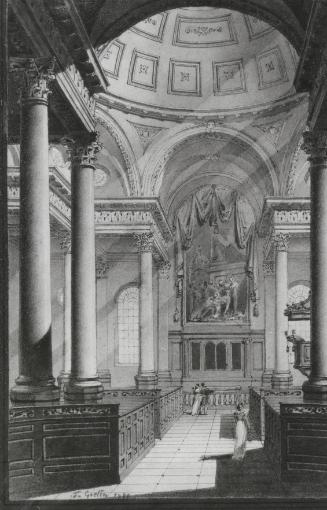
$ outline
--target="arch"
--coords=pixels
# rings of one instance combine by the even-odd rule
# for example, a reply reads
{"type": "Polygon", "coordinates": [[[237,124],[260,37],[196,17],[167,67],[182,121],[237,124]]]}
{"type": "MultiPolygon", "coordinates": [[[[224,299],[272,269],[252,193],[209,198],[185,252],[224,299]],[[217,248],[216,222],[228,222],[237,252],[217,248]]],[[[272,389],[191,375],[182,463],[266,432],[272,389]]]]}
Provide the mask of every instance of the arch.
{"type": "Polygon", "coordinates": [[[106,112],[99,108],[98,107],[97,116],[97,120],[110,134],[115,140],[122,154],[126,167],[127,172],[126,181],[128,184],[127,188],[130,196],[136,196],[140,194],[140,190],[141,188],[137,160],[133,150],[127,138],[117,121],[106,112]]]}
{"type": "Polygon", "coordinates": [[[106,2],[100,11],[92,29],[91,38],[93,45],[96,47],[119,36],[123,32],[142,20],[165,10],[175,9],[181,7],[199,7],[203,6],[230,9],[259,18],[277,29],[285,36],[299,53],[303,43],[305,32],[299,20],[292,9],[282,0],[275,0],[272,2],[269,0],[252,0],[250,3],[243,0],[188,0],[187,2],[184,0],[153,0],[145,2],[141,0],[127,0],[113,10],[110,2],[106,2]]]}
{"type": "Polygon", "coordinates": [[[289,168],[289,170],[285,172],[286,176],[285,182],[282,189],[284,194],[287,196],[293,196],[295,191],[297,180],[300,174],[302,168],[298,166],[299,159],[301,154],[303,142],[303,134],[307,129],[301,122],[300,125],[296,130],[293,140],[294,140],[293,150],[290,152],[290,156],[288,160],[288,166],[285,168],[289,168]]]}
{"type": "Polygon", "coordinates": [[[168,161],[178,149],[182,147],[184,143],[205,134],[222,139],[236,139],[244,144],[245,148],[251,152],[257,154],[266,167],[271,179],[274,194],[278,194],[279,190],[278,178],[273,164],[269,156],[256,141],[247,135],[231,128],[224,127],[213,122],[210,122],[205,125],[192,125],[183,129],[173,130],[165,138],[161,139],[160,143],[154,144],[148,154],[143,169],[144,180],[143,185],[143,194],[146,196],[158,196],[162,183],[165,167],[168,161]]]}

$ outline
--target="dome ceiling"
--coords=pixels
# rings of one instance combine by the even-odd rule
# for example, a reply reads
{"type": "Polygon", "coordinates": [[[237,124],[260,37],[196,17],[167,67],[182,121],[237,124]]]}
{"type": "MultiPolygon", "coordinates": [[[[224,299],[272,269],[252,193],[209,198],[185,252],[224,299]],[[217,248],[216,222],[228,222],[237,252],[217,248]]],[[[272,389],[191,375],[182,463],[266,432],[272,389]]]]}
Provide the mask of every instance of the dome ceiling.
{"type": "Polygon", "coordinates": [[[294,49],[281,34],[262,21],[235,11],[207,7],[177,9],[157,14],[140,22],[119,37],[99,49],[99,57],[110,83],[108,93],[117,99],[162,108],[203,111],[222,110],[255,106],[276,100],[293,92],[293,82],[298,58],[294,49]]]}

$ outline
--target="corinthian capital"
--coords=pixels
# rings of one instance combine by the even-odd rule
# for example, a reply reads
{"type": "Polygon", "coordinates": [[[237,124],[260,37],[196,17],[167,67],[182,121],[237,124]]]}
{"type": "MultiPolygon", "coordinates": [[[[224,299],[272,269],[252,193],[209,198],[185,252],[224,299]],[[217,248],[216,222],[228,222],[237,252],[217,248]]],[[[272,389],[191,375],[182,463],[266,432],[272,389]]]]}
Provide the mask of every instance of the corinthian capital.
{"type": "Polygon", "coordinates": [[[36,100],[41,100],[46,102],[50,93],[49,84],[55,77],[54,71],[55,63],[55,58],[19,58],[17,57],[10,59],[9,69],[13,72],[20,72],[23,74],[22,99],[23,101],[36,100]]]}
{"type": "Polygon", "coordinates": [[[94,167],[97,155],[97,153],[102,149],[102,145],[99,141],[99,136],[98,132],[93,132],[89,133],[86,133],[74,135],[70,138],[62,138],[62,144],[67,148],[73,167],[74,165],[83,166],[94,167]]]}
{"type": "Polygon", "coordinates": [[[161,262],[158,269],[159,269],[159,278],[162,279],[169,279],[170,274],[171,264],[168,262],[165,261],[161,262]]]}
{"type": "Polygon", "coordinates": [[[134,234],[134,238],[136,242],[136,246],[137,246],[139,252],[152,252],[153,248],[153,237],[154,237],[152,232],[143,232],[145,233],[138,234],[134,234]]]}
{"type": "Polygon", "coordinates": [[[277,251],[287,251],[290,238],[291,237],[289,233],[286,233],[278,232],[274,234],[273,235],[273,240],[275,247],[277,251]]]}
{"type": "Polygon", "coordinates": [[[309,160],[313,160],[320,159],[327,160],[327,130],[315,130],[313,131],[308,131],[303,134],[303,140],[302,148],[309,156],[309,160]]]}

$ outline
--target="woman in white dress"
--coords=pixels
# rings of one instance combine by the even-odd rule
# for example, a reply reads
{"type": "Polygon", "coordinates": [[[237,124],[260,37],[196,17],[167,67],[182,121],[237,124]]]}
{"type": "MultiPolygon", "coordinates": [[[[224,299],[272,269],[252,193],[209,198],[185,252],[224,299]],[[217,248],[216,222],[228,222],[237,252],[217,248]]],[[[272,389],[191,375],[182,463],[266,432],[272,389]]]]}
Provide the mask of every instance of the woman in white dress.
{"type": "Polygon", "coordinates": [[[192,409],[192,413],[191,411],[192,416],[200,414],[199,413],[200,407],[203,396],[201,392],[201,389],[199,385],[197,384],[196,384],[193,391],[194,397],[192,409]]]}
{"type": "Polygon", "coordinates": [[[231,459],[238,460],[243,460],[244,456],[245,456],[246,448],[247,434],[250,427],[246,410],[244,409],[243,404],[238,404],[234,413],[235,425],[235,434],[234,453],[231,459]]]}

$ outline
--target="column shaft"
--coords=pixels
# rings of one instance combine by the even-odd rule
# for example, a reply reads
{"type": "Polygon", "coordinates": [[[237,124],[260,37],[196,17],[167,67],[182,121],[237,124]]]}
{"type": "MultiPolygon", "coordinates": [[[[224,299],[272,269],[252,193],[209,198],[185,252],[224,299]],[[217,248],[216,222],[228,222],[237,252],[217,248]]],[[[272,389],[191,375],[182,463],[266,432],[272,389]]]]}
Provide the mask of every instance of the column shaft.
{"type": "Polygon", "coordinates": [[[287,305],[288,295],[288,277],[287,256],[288,234],[279,233],[275,235],[276,254],[275,263],[275,367],[272,379],[272,385],[274,389],[286,389],[290,386],[292,381],[288,363],[287,348],[287,341],[285,333],[287,330],[287,318],[284,313],[287,305]]]}
{"type": "Polygon", "coordinates": [[[275,286],[274,261],[268,261],[263,264],[264,280],[264,293],[265,301],[264,305],[265,309],[265,366],[262,381],[263,386],[271,388],[272,375],[275,365],[275,309],[271,309],[271,303],[275,303],[275,286]]]}
{"type": "Polygon", "coordinates": [[[311,371],[309,379],[303,385],[304,396],[311,399],[327,400],[327,344],[326,340],[327,324],[327,208],[327,131],[304,132],[304,142],[303,149],[309,154],[311,177],[311,371]]]}
{"type": "Polygon", "coordinates": [[[22,99],[21,118],[20,200],[20,376],[16,381],[16,385],[11,391],[11,399],[16,401],[54,400],[59,398],[59,390],[54,384],[52,373],[51,326],[50,246],[49,199],[48,146],[48,124],[47,79],[35,68],[32,74],[27,76],[30,81],[22,99]]]}
{"type": "Polygon", "coordinates": [[[158,331],[158,377],[160,386],[169,386],[171,383],[171,374],[169,370],[169,345],[168,334],[169,330],[168,317],[169,308],[168,303],[168,294],[170,263],[164,263],[159,267],[158,276],[158,331]]]}
{"type": "Polygon", "coordinates": [[[58,377],[58,382],[61,389],[68,383],[71,373],[71,235],[66,233],[60,240],[61,248],[65,250],[64,259],[64,285],[63,308],[64,334],[62,348],[62,369],[58,377]]]}
{"type": "Polygon", "coordinates": [[[72,290],[72,320],[71,377],[65,393],[66,397],[71,400],[97,400],[102,398],[103,388],[98,378],[97,371],[96,348],[96,288],[95,265],[95,238],[94,215],[94,184],[93,179],[94,169],[93,162],[95,158],[96,147],[77,145],[74,154],[72,168],[72,280],[71,284],[72,290]]]}
{"type": "Polygon", "coordinates": [[[64,276],[65,280],[64,293],[64,333],[63,356],[64,360],[63,367],[64,372],[69,378],[71,371],[71,253],[70,251],[65,254],[64,261],[64,276]]]}
{"type": "Polygon", "coordinates": [[[157,384],[157,375],[155,371],[154,353],[153,310],[152,268],[152,234],[145,233],[138,236],[138,245],[140,252],[140,359],[139,372],[136,377],[136,381],[138,388],[154,388],[157,384]]]}

